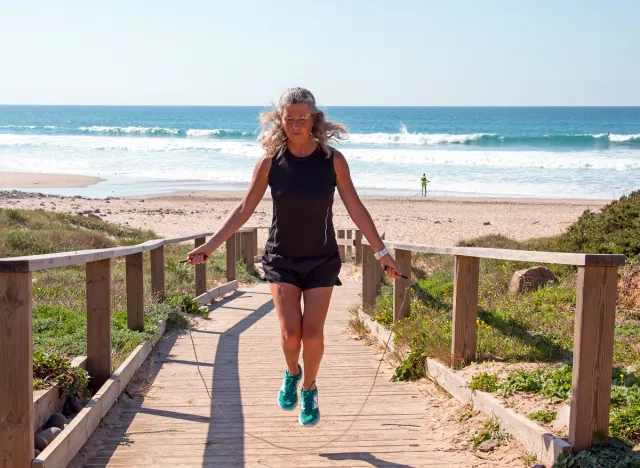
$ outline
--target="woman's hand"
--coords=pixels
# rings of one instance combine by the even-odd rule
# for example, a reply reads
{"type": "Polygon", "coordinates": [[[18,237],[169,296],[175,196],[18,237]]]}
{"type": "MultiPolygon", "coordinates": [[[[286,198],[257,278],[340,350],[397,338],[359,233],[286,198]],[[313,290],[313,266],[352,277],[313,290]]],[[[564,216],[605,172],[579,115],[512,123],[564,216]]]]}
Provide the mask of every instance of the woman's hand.
{"type": "Polygon", "coordinates": [[[199,247],[191,251],[187,255],[187,259],[186,263],[190,265],[204,264],[212,254],[215,249],[211,248],[207,242],[199,247]]]}
{"type": "Polygon", "coordinates": [[[403,273],[389,253],[380,258],[380,262],[387,276],[392,279],[402,278],[403,273]]]}

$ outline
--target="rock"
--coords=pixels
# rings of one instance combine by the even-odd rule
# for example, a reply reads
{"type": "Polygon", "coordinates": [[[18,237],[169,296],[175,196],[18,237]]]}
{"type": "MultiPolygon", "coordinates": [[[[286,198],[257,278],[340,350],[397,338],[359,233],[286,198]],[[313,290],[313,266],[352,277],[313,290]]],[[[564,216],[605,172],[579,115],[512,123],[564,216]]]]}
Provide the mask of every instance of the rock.
{"type": "Polygon", "coordinates": [[[74,414],[80,412],[84,407],[84,406],[81,401],[75,400],[74,400],[70,402],[69,406],[71,410],[74,414]]]}
{"type": "Polygon", "coordinates": [[[41,431],[38,435],[38,436],[44,439],[47,443],[47,445],[51,443],[62,431],[63,430],[57,427],[51,427],[41,431]]]}
{"type": "Polygon", "coordinates": [[[58,413],[54,413],[48,419],[45,427],[48,428],[52,427],[56,427],[62,429],[63,429],[67,421],[65,416],[62,414],[58,413]]]}
{"type": "Polygon", "coordinates": [[[47,447],[48,443],[44,438],[38,435],[37,434],[34,438],[34,446],[36,450],[42,451],[47,447]]]}
{"type": "Polygon", "coordinates": [[[84,210],[83,209],[82,214],[90,214],[94,211],[90,210],[84,210]]]}
{"type": "Polygon", "coordinates": [[[496,440],[491,439],[482,443],[478,446],[478,450],[482,452],[489,452],[494,450],[498,447],[500,446],[500,442],[496,440]]]}
{"type": "Polygon", "coordinates": [[[532,467],[533,468],[546,468],[545,465],[541,464],[537,464],[532,467]]]}
{"type": "Polygon", "coordinates": [[[36,458],[40,455],[41,451],[42,450],[37,450],[37,448],[34,452],[34,458],[36,458]]]}
{"type": "Polygon", "coordinates": [[[76,211],[76,214],[82,216],[84,213],[82,211],[78,211],[77,213],[76,211]]]}
{"type": "Polygon", "coordinates": [[[70,407],[69,401],[66,401],[63,407],[62,414],[68,417],[72,415],[73,413],[70,407]]]}
{"type": "Polygon", "coordinates": [[[82,199],[82,196],[78,195],[76,195],[72,198],[77,199],[82,199]]]}
{"type": "Polygon", "coordinates": [[[92,213],[91,213],[87,215],[87,217],[97,219],[101,219],[100,217],[92,213]]]}
{"type": "Polygon", "coordinates": [[[489,225],[492,223],[488,222],[484,222],[483,225],[489,225]]]}
{"type": "Polygon", "coordinates": [[[100,209],[95,209],[94,208],[93,213],[97,214],[101,212],[100,209]]]}
{"type": "Polygon", "coordinates": [[[570,405],[563,405],[557,413],[555,420],[551,423],[553,428],[561,428],[569,425],[570,405]]]}
{"type": "Polygon", "coordinates": [[[516,271],[511,280],[509,291],[511,293],[525,292],[535,290],[544,285],[557,282],[555,276],[547,267],[537,266],[533,268],[516,271]]]}

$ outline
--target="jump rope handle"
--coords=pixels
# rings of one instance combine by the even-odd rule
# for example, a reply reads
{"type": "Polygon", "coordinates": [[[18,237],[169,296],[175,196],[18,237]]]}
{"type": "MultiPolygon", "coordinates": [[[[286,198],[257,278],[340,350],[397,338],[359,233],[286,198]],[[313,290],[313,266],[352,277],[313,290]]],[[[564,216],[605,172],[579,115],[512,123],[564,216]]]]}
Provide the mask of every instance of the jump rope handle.
{"type": "MultiPolygon", "coordinates": [[[[390,268],[389,266],[385,265],[383,268],[383,269],[385,272],[390,268]]],[[[406,276],[405,275],[401,275],[401,277],[408,280],[409,278],[406,276]]]]}

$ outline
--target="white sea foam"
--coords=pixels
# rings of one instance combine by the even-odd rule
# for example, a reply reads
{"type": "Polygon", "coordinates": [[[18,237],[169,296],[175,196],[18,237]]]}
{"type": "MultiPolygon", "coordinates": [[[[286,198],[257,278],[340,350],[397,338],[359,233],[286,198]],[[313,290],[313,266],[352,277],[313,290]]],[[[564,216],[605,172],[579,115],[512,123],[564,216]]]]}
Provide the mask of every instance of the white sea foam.
{"type": "Polygon", "coordinates": [[[350,134],[347,142],[354,144],[383,145],[426,145],[449,144],[462,144],[477,141],[484,137],[492,137],[496,135],[485,133],[461,134],[434,134],[410,133],[406,131],[406,127],[401,126],[401,133],[381,133],[359,134],[350,134]]]}
{"type": "Polygon", "coordinates": [[[615,142],[624,142],[636,140],[640,140],[640,134],[631,135],[611,134],[608,137],[610,141],[615,142]]]}
{"type": "Polygon", "coordinates": [[[126,127],[108,126],[91,126],[87,127],[84,126],[77,128],[81,131],[86,132],[106,134],[114,134],[118,135],[123,134],[148,135],[152,134],[171,135],[178,135],[180,131],[174,128],[150,127],[144,127],[130,126],[126,127]]]}

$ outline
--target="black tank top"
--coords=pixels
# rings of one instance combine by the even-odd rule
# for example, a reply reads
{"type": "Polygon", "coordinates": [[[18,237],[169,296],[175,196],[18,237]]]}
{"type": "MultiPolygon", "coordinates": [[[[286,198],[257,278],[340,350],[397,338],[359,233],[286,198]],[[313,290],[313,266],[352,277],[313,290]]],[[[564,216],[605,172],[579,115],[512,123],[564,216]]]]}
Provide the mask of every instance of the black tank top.
{"type": "Polygon", "coordinates": [[[295,157],[287,148],[273,159],[268,179],[273,201],[273,218],[265,250],[270,253],[288,257],[310,257],[331,255],[338,251],[332,219],[332,208],[336,183],[336,176],[333,164],[333,149],[329,158],[319,145],[312,154],[306,157],[295,157]]]}

